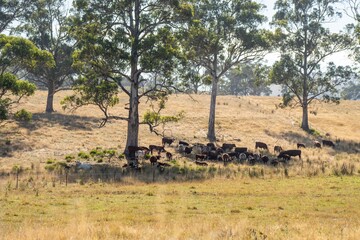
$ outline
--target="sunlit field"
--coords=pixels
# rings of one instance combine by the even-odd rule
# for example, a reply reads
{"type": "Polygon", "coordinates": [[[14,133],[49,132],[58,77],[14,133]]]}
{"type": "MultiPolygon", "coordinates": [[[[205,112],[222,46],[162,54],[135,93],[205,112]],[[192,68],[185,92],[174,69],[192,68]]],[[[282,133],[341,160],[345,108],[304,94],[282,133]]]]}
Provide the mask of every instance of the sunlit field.
{"type": "MultiPolygon", "coordinates": [[[[121,121],[112,121],[102,128],[98,128],[102,117],[96,107],[88,106],[73,112],[64,112],[59,104],[60,100],[71,92],[62,92],[55,96],[56,113],[49,115],[44,113],[46,92],[38,91],[36,95],[28,99],[26,104],[21,106],[33,113],[33,120],[29,123],[9,122],[1,126],[0,135],[0,239],[358,239],[360,235],[360,190],[360,103],[356,101],[343,101],[339,105],[318,103],[311,107],[310,125],[316,134],[310,135],[300,129],[301,109],[279,109],[275,106],[282,100],[276,97],[251,97],[219,96],[217,102],[216,130],[218,140],[216,144],[228,143],[276,158],[273,149],[276,144],[287,150],[296,148],[296,143],[303,143],[307,146],[302,151],[302,160],[295,157],[288,163],[281,163],[276,166],[261,164],[251,165],[234,161],[227,164],[215,161],[206,161],[209,166],[199,166],[195,164],[194,154],[184,155],[176,150],[177,141],[182,140],[191,143],[207,143],[206,138],[210,95],[172,95],[163,114],[172,115],[184,110],[186,116],[181,121],[158,128],[167,135],[176,139],[175,143],[164,148],[173,154],[173,161],[160,160],[171,165],[163,168],[152,167],[148,160],[141,159],[142,172],[138,172],[122,167],[127,161],[116,157],[109,160],[99,161],[80,159],[79,152],[87,153],[96,148],[115,149],[118,156],[124,149],[126,138],[126,123],[121,121]],[[94,167],[89,171],[70,169],[67,173],[60,163],[74,164],[75,160],[87,161],[94,167]],[[318,149],[313,147],[313,140],[329,139],[336,143],[336,148],[325,147],[318,149]],[[270,152],[255,150],[255,141],[262,141],[268,144],[270,152]],[[66,156],[73,156],[71,160],[66,161],[66,156]]],[[[142,125],[140,131],[140,146],[161,145],[161,137],[150,133],[146,125],[142,125]]],[[[125,115],[126,96],[120,95],[120,104],[109,112],[113,115],[125,115]]],[[[141,116],[147,107],[144,98],[141,102],[141,116]]]]}

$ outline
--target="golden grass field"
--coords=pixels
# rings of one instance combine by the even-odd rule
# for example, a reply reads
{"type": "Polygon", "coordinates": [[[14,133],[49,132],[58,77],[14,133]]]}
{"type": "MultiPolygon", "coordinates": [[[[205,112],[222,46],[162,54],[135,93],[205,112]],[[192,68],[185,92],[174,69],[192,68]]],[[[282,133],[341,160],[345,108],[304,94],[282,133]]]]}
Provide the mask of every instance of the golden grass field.
{"type": "MultiPolygon", "coordinates": [[[[97,147],[116,148],[120,153],[124,148],[126,137],[126,123],[119,121],[112,121],[102,128],[98,128],[101,114],[95,107],[87,106],[72,113],[61,110],[60,101],[68,92],[62,92],[55,96],[56,113],[49,115],[44,113],[46,92],[38,91],[35,96],[31,97],[22,106],[34,114],[32,122],[18,125],[13,121],[1,126],[0,137],[0,239],[310,239],[358,239],[360,235],[360,191],[360,101],[342,101],[340,105],[317,103],[309,110],[317,112],[310,115],[310,126],[327,139],[337,141],[337,148],[312,149],[312,142],[322,138],[309,135],[299,128],[301,117],[300,109],[276,109],[275,105],[281,101],[278,97],[249,97],[219,96],[217,102],[217,121],[216,128],[219,146],[225,142],[247,147],[255,152],[255,141],[259,140],[267,143],[271,149],[276,145],[280,145],[285,149],[295,149],[298,141],[310,146],[303,150],[302,162],[295,158],[289,164],[276,167],[260,165],[251,166],[232,163],[226,166],[220,163],[210,163],[210,167],[200,167],[193,164],[191,159],[186,158],[176,152],[175,147],[165,147],[175,155],[174,167],[161,173],[154,169],[146,162],[143,174],[133,173],[115,169],[126,161],[113,160],[113,177],[99,172],[90,176],[82,172],[69,172],[69,183],[66,187],[64,171],[48,172],[45,168],[49,161],[63,161],[66,155],[76,155],[81,151],[89,151],[97,147]],[[13,170],[14,166],[19,166],[23,170],[19,176],[19,185],[16,189],[16,177],[13,170]]],[[[206,137],[210,95],[172,95],[164,112],[171,115],[183,110],[186,116],[179,122],[165,126],[165,135],[190,142],[207,143],[206,137]]],[[[146,126],[140,126],[140,145],[161,144],[161,137],[151,134],[146,126]]],[[[126,114],[124,107],[127,102],[126,96],[120,96],[120,104],[110,112],[114,115],[126,114]]],[[[141,107],[141,115],[147,108],[144,98],[141,107]]]]}

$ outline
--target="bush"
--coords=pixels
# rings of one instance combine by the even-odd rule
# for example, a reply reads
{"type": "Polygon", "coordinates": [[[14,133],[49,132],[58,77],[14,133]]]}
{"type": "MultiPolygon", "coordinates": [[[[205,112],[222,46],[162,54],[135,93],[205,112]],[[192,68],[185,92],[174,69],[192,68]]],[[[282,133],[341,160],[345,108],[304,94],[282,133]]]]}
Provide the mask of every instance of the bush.
{"type": "Polygon", "coordinates": [[[14,115],[15,120],[20,121],[29,122],[32,118],[32,113],[29,112],[24,109],[20,109],[22,110],[17,111],[14,115]]]}

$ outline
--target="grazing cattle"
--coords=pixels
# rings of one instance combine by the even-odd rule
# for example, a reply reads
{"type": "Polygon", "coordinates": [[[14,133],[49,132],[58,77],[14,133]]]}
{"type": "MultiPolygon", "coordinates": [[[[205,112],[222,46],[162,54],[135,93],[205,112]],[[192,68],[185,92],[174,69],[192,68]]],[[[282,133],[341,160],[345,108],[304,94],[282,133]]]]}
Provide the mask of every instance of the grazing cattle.
{"type": "Polygon", "coordinates": [[[305,144],[301,143],[297,143],[297,149],[304,148],[306,148],[305,144]]]}
{"type": "Polygon", "coordinates": [[[216,150],[216,147],[214,143],[207,143],[206,147],[207,146],[209,148],[211,149],[209,150],[216,150]]]}
{"type": "Polygon", "coordinates": [[[194,143],[193,149],[193,153],[198,154],[204,153],[204,149],[206,149],[205,145],[201,144],[197,144],[199,143],[195,144],[194,143]]]}
{"type": "Polygon", "coordinates": [[[209,165],[205,162],[197,161],[195,161],[195,164],[202,166],[207,166],[209,165]]]}
{"type": "Polygon", "coordinates": [[[255,145],[255,149],[259,148],[262,149],[268,150],[268,147],[266,143],[260,142],[256,142],[255,145]]]}
{"type": "Polygon", "coordinates": [[[181,141],[180,139],[179,144],[179,145],[188,146],[189,146],[189,143],[188,143],[184,141],[181,141]]]}
{"type": "Polygon", "coordinates": [[[301,159],[301,150],[289,150],[285,151],[280,152],[279,156],[278,154],[278,158],[283,158],[283,160],[286,156],[287,155],[291,157],[292,156],[299,156],[299,159],[301,159]]]}
{"type": "Polygon", "coordinates": [[[159,158],[157,157],[159,156],[151,156],[150,159],[149,158],[151,164],[154,165],[156,164],[159,158]]]}
{"type": "Polygon", "coordinates": [[[239,154],[242,153],[247,152],[247,147],[236,147],[235,150],[235,152],[239,154]]]}
{"type": "Polygon", "coordinates": [[[229,154],[225,153],[223,155],[222,153],[222,158],[224,162],[228,162],[231,161],[231,158],[229,154]]]}
{"type": "Polygon", "coordinates": [[[239,154],[235,152],[227,152],[228,155],[233,159],[234,158],[238,158],[239,154]]]}
{"type": "Polygon", "coordinates": [[[214,149],[219,153],[217,154],[221,154],[225,152],[223,148],[218,148],[214,149]]]}
{"type": "Polygon", "coordinates": [[[239,158],[240,161],[245,161],[247,159],[247,155],[244,153],[240,153],[238,158],[239,158]]]}
{"type": "Polygon", "coordinates": [[[287,154],[283,154],[281,157],[282,160],[286,162],[286,161],[290,161],[291,157],[287,154]]]}
{"type": "Polygon", "coordinates": [[[223,143],[222,146],[222,150],[223,148],[225,152],[231,151],[232,149],[236,147],[236,145],[235,144],[223,143]]]}
{"type": "Polygon", "coordinates": [[[269,161],[269,157],[265,155],[260,157],[262,158],[261,159],[264,164],[267,164],[269,161]]]}
{"type": "Polygon", "coordinates": [[[173,157],[172,153],[168,152],[166,152],[166,157],[169,161],[173,159],[171,158],[173,157]]]}
{"type": "Polygon", "coordinates": [[[279,153],[284,150],[282,148],[282,147],[277,145],[275,146],[274,147],[274,153],[278,152],[279,153]]]}
{"type": "Polygon", "coordinates": [[[271,159],[270,161],[270,165],[274,166],[275,168],[279,163],[279,161],[275,159],[271,159]]]}
{"type": "Polygon", "coordinates": [[[159,154],[162,152],[166,152],[164,148],[164,146],[150,145],[149,144],[149,148],[152,155],[153,154],[153,150],[157,150],[159,154]]]}
{"type": "Polygon", "coordinates": [[[213,150],[212,150],[208,152],[207,157],[209,160],[217,160],[219,155],[219,153],[217,151],[213,150]]]}
{"type": "Polygon", "coordinates": [[[207,156],[208,155],[200,154],[196,154],[195,159],[198,160],[205,160],[207,156]]]}
{"type": "Polygon", "coordinates": [[[318,141],[314,141],[314,147],[317,148],[321,148],[321,143],[318,141]]]}
{"type": "Polygon", "coordinates": [[[149,152],[150,152],[150,149],[146,147],[140,146],[128,146],[129,157],[134,159],[139,156],[139,151],[142,152],[140,155],[144,155],[149,152]]]}
{"type": "Polygon", "coordinates": [[[335,145],[332,141],[328,140],[322,140],[323,147],[328,146],[334,148],[335,146],[335,145]]]}
{"type": "Polygon", "coordinates": [[[171,165],[167,163],[159,162],[157,162],[157,166],[160,167],[158,166],[165,167],[170,167],[171,165]]]}
{"type": "Polygon", "coordinates": [[[174,138],[164,137],[162,139],[162,144],[164,147],[166,143],[167,144],[170,146],[175,140],[174,138]]]}
{"type": "Polygon", "coordinates": [[[192,151],[192,147],[190,147],[186,146],[184,150],[185,154],[190,154],[192,151]]]}

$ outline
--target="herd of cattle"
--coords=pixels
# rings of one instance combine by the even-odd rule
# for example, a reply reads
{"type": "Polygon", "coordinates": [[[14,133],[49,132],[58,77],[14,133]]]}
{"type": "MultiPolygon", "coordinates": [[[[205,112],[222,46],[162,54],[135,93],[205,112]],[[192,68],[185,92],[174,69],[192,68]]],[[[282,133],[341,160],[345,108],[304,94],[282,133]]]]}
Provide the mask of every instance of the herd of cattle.
{"type": "MultiPolygon", "coordinates": [[[[251,165],[258,163],[267,164],[275,166],[282,162],[287,162],[293,157],[299,157],[301,160],[301,148],[306,148],[305,143],[297,143],[297,149],[285,150],[279,145],[274,146],[274,154],[278,154],[277,157],[269,157],[263,153],[270,153],[270,151],[267,144],[263,142],[255,142],[255,151],[262,150],[257,153],[252,152],[246,147],[238,147],[234,144],[230,143],[223,143],[221,147],[216,146],[215,144],[210,142],[206,144],[198,143],[191,144],[187,142],[180,140],[176,148],[176,151],[184,156],[195,159],[195,164],[206,166],[209,164],[205,161],[220,161],[226,163],[231,161],[235,161],[239,163],[247,163],[251,165]]],[[[158,161],[164,156],[168,160],[172,160],[173,156],[171,152],[165,150],[166,145],[170,146],[175,142],[175,138],[163,137],[162,140],[162,145],[149,145],[149,147],[133,146],[129,146],[128,150],[130,158],[137,161],[140,157],[149,156],[150,164],[161,166],[169,166],[169,164],[158,161]]],[[[313,147],[317,148],[326,147],[336,147],[333,141],[323,139],[322,144],[318,141],[313,142],[313,147]]]]}

